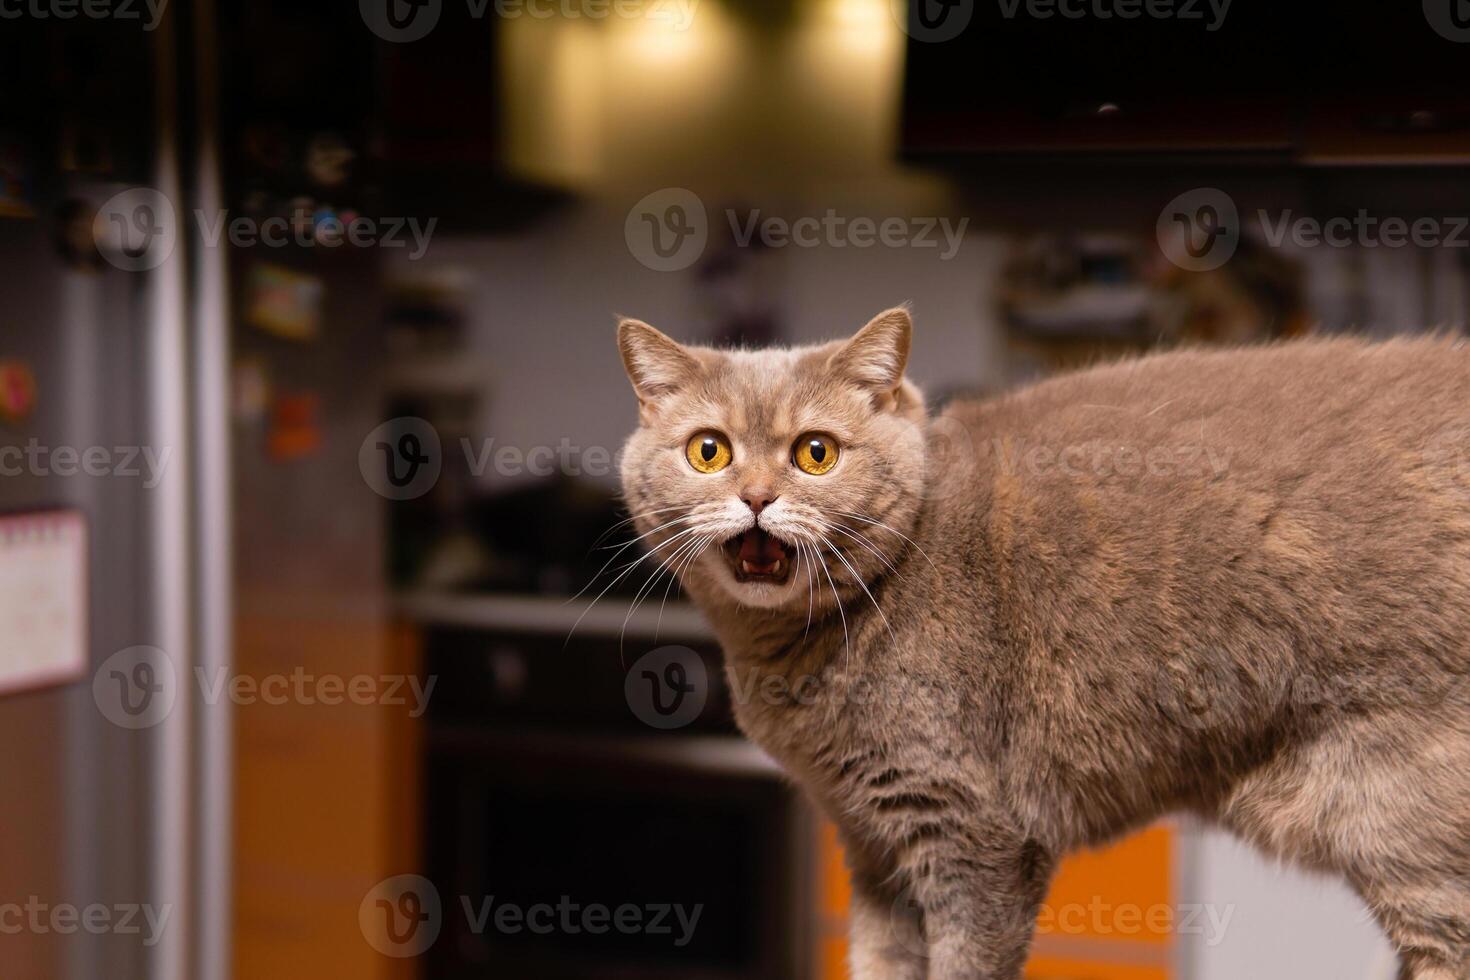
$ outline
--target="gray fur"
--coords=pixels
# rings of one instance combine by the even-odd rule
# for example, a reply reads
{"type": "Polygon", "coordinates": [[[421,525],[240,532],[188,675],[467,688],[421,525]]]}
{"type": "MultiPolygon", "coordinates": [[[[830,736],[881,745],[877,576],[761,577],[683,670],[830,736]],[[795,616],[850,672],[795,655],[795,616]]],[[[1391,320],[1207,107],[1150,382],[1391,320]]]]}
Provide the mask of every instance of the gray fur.
{"type": "Polygon", "coordinates": [[[1413,980],[1470,980],[1470,349],[1446,340],[1316,341],[1226,352],[1174,352],[1097,368],[927,418],[919,391],[901,378],[911,333],[907,311],[891,310],[846,343],[790,351],[728,352],[681,346],[635,320],[620,325],[621,348],[640,400],[642,423],[624,455],[624,493],[656,557],[677,553],[683,582],[719,633],[743,731],[780,761],[839,826],[855,875],[852,964],[855,980],[1012,980],[1018,978],[1056,859],[1075,848],[1101,845],[1175,810],[1204,815],[1279,858],[1346,877],[1374,911],[1413,980]],[[717,545],[757,521],[738,499],[750,484],[776,495],[758,522],[783,540],[803,542],[801,560],[787,585],[737,582],[717,545]],[[813,478],[791,467],[789,445],[808,428],[839,435],[844,454],[831,474],[813,478]],[[722,474],[695,474],[682,455],[685,439],[703,427],[729,435],[735,462],[722,474]]]}

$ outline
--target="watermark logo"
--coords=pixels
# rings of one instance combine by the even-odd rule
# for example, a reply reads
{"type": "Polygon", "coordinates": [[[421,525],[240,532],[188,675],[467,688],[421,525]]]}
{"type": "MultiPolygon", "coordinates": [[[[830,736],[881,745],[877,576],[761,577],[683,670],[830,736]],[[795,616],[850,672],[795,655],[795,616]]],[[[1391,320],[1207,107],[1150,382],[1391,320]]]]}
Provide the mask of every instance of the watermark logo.
{"type": "Polygon", "coordinates": [[[1421,0],[1424,16],[1433,30],[1445,39],[1458,43],[1470,42],[1470,3],[1465,0],[1421,0]]]}
{"type": "Polygon", "coordinates": [[[1209,731],[1224,725],[1228,719],[1239,718],[1246,707],[1244,694],[1227,661],[1217,656],[1190,657],[1177,654],[1159,668],[1155,676],[1155,690],[1156,702],[1167,720],[1184,729],[1192,731],[1209,731]]]}
{"type": "Polygon", "coordinates": [[[960,35],[968,26],[974,15],[974,0],[890,0],[890,12],[902,30],[917,42],[936,43],[952,40],[960,35]]]}
{"type": "Polygon", "coordinates": [[[440,478],[443,462],[442,448],[437,431],[432,424],[421,418],[406,416],[393,419],[375,428],[361,444],[358,460],[360,471],[369,487],[385,498],[397,501],[416,499],[431,491],[440,478]]]}
{"type": "Polygon", "coordinates": [[[665,188],[641,198],[630,210],[625,221],[625,241],[633,257],[647,268],[661,272],[679,271],[693,265],[703,253],[707,244],[709,231],[707,214],[702,199],[686,188],[665,188]]]}
{"type": "Polygon", "coordinates": [[[914,956],[927,960],[930,950],[930,940],[922,907],[910,889],[903,889],[895,898],[890,908],[889,922],[893,941],[914,956]]]}
{"type": "Polygon", "coordinates": [[[145,271],[156,269],[169,259],[177,245],[178,223],[173,203],[162,192],[146,187],[134,187],[112,196],[98,209],[93,221],[93,237],[104,258],[112,265],[125,271],[145,271]]]}
{"type": "Polygon", "coordinates": [[[102,714],[112,723],[124,729],[139,730],[153,727],[166,719],[173,709],[178,695],[178,679],[172,661],[163,650],[148,646],[135,646],[115,653],[101,664],[94,675],[92,687],[94,700],[102,714]]]}
{"type": "Polygon", "coordinates": [[[670,730],[684,727],[696,720],[704,710],[709,695],[709,677],[704,661],[697,653],[688,647],[673,645],[658,648],[642,656],[635,662],[625,678],[625,697],[632,713],[641,721],[655,729],[670,730]]]}
{"type": "MultiPolygon", "coordinates": [[[[951,474],[961,472],[963,465],[975,458],[977,449],[974,434],[964,422],[945,414],[916,421],[901,417],[894,419],[904,432],[893,441],[895,445],[924,446],[925,476],[921,493],[929,500],[947,500],[971,492],[964,480],[947,478],[951,474]]],[[[896,532],[888,530],[860,515],[848,514],[845,521],[850,530],[860,531],[867,537],[897,536],[896,532]]]]}
{"type": "Polygon", "coordinates": [[[1189,271],[1207,271],[1221,267],[1234,255],[1239,243],[1241,228],[1236,206],[1231,196],[1216,188],[1204,187],[1190,190],[1172,199],[1161,212],[1156,223],[1156,235],[1161,252],[1174,264],[1189,271]]]}
{"type": "Polygon", "coordinates": [[[369,891],[360,904],[358,917],[361,931],[368,943],[378,952],[389,957],[404,958],[418,956],[430,949],[437,940],[443,925],[443,914],[440,895],[432,882],[420,875],[404,874],[384,880],[369,891]]]}
{"type": "Polygon", "coordinates": [[[359,0],[360,13],[369,30],[381,39],[393,43],[410,43],[421,39],[429,34],[437,24],[442,14],[443,0],[359,0]]]}

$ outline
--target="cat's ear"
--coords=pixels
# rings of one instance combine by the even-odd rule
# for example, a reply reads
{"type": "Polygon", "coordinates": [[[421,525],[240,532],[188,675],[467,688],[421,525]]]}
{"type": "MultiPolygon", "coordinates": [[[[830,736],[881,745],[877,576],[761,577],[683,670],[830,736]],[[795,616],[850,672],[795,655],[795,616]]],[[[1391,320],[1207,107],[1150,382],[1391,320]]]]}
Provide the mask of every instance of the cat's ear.
{"type": "Polygon", "coordinates": [[[682,387],[699,372],[699,363],[686,349],[660,331],[639,320],[623,318],[618,323],[618,344],[625,368],[641,404],[647,406],[682,387]]]}
{"type": "Polygon", "coordinates": [[[893,397],[903,383],[903,375],[910,351],[912,328],[911,317],[906,307],[895,307],[879,314],[833,354],[828,362],[830,369],[846,379],[871,390],[878,396],[893,397]]]}

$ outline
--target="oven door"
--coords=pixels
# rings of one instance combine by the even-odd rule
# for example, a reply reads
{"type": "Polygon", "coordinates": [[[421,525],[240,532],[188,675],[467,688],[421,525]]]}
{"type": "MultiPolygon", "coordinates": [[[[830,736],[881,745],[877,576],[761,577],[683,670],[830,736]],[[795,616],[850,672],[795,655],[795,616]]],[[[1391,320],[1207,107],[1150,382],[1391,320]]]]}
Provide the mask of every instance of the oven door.
{"type": "Polygon", "coordinates": [[[811,975],[813,827],[810,811],[761,752],[739,738],[719,735],[572,735],[463,728],[440,728],[431,735],[427,824],[428,870],[444,902],[444,932],[428,957],[429,978],[498,977],[556,980],[702,980],[804,980],[811,975]]]}

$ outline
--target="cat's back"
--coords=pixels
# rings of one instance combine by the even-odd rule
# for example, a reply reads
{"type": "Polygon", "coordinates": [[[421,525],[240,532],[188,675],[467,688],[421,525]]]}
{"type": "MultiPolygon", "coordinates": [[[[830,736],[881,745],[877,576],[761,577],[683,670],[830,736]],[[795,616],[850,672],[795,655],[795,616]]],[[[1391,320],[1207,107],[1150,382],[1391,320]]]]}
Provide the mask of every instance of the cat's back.
{"type": "Polygon", "coordinates": [[[1217,426],[1221,438],[1243,437],[1262,442],[1313,435],[1301,425],[1326,426],[1335,420],[1345,425],[1370,417],[1412,430],[1416,419],[1430,422],[1453,416],[1470,423],[1470,344],[1459,338],[1426,337],[1373,342],[1350,338],[1298,341],[1251,348],[1173,351],[1122,361],[1056,377],[995,399],[955,403],[945,414],[973,428],[1045,433],[1049,441],[1098,438],[1170,431],[1191,421],[1217,426]]]}
{"type": "Polygon", "coordinates": [[[973,471],[956,475],[967,482],[1016,479],[1164,495],[1230,480],[1268,492],[1334,475],[1377,471],[1430,490],[1459,491],[1470,504],[1470,346],[1463,339],[1431,337],[1374,342],[1346,338],[1302,341],[1230,350],[1189,350],[1158,354],[1060,376],[989,401],[956,403],[945,413],[973,464],[973,471]]]}
{"type": "Polygon", "coordinates": [[[1470,347],[1460,340],[1428,338],[1372,343],[1345,339],[1317,340],[1238,350],[1170,352],[1059,377],[991,401],[954,405],[939,426],[950,451],[935,468],[925,544],[945,568],[982,576],[1016,629],[1052,650],[1076,643],[1079,636],[1141,646],[1214,632],[1227,637],[1271,622],[1296,637],[1354,636],[1383,648],[1402,641],[1408,620],[1424,633],[1470,640],[1470,347]]]}

